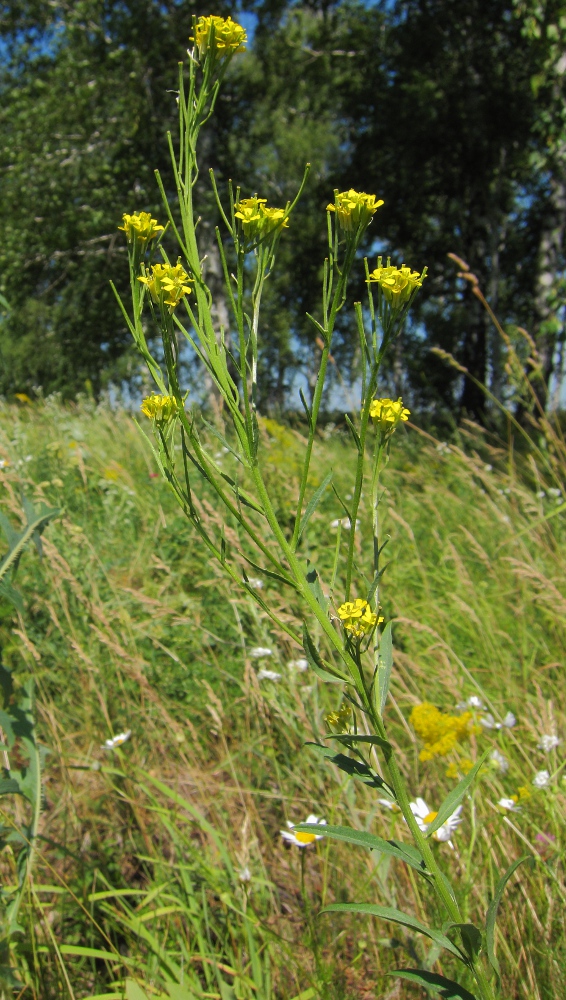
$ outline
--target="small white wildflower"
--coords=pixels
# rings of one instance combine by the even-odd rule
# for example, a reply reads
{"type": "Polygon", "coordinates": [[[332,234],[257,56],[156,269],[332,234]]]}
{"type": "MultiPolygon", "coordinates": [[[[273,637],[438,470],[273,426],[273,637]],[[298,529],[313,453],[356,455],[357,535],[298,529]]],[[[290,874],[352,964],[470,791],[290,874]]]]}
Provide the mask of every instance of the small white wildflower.
{"type": "Polygon", "coordinates": [[[538,748],[548,753],[553,749],[560,745],[561,741],[556,735],[548,735],[544,734],[540,739],[538,743],[538,748]]]}
{"type": "Polygon", "coordinates": [[[253,589],[262,590],[264,585],[262,580],[258,578],[253,578],[248,578],[248,585],[253,589]]]}
{"type": "Polygon", "coordinates": [[[127,730],[127,731],[119,734],[105,741],[101,748],[107,750],[111,750],[122,745],[130,738],[131,734],[131,730],[127,730]]]}
{"type": "Polygon", "coordinates": [[[480,698],[476,695],[472,695],[467,699],[466,706],[470,708],[474,708],[479,710],[483,708],[483,705],[480,698]]]}
{"type": "Polygon", "coordinates": [[[493,470],[493,466],[490,464],[485,464],[484,467],[484,471],[489,473],[490,472],[493,470]]]}
{"type": "Polygon", "coordinates": [[[251,880],[251,874],[250,870],[248,866],[244,866],[240,871],[238,875],[239,881],[243,883],[250,882],[251,880]]]}
{"type": "Polygon", "coordinates": [[[551,487],[547,489],[547,494],[555,499],[559,499],[562,495],[562,491],[560,489],[551,487]]]}
{"type": "Polygon", "coordinates": [[[509,811],[520,812],[521,810],[516,801],[512,798],[503,797],[498,801],[498,805],[502,808],[509,811]]]}
{"type": "MultiPolygon", "coordinates": [[[[446,842],[453,849],[455,849],[451,839],[452,835],[462,821],[461,814],[463,808],[460,804],[456,809],[440,828],[439,827],[432,835],[438,842],[446,842]]],[[[415,802],[410,802],[410,807],[419,827],[423,833],[426,833],[429,826],[436,818],[437,812],[430,811],[426,803],[422,798],[418,797],[415,802]]]]}
{"type": "Polygon", "coordinates": [[[299,658],[294,660],[290,660],[287,664],[288,669],[297,671],[302,672],[306,672],[308,669],[308,661],[304,658],[299,658]]]}
{"type": "Polygon", "coordinates": [[[517,721],[515,716],[512,711],[508,711],[502,721],[502,726],[506,728],[513,728],[516,724],[517,721]]]}
{"type": "MultiPolygon", "coordinates": [[[[291,822],[287,821],[288,831],[280,831],[282,838],[288,842],[300,848],[304,848],[315,841],[321,839],[323,835],[319,835],[311,832],[294,832],[294,826],[291,822]]],[[[308,824],[323,826],[327,824],[325,819],[319,819],[315,814],[310,814],[304,822],[308,824]]]]}
{"type": "MultiPolygon", "coordinates": [[[[336,529],[340,526],[345,530],[351,530],[351,520],[347,517],[340,519],[336,519],[331,522],[330,527],[336,529]]],[[[355,526],[355,530],[359,530],[360,526],[360,520],[356,518],[355,526]]]]}
{"type": "Polygon", "coordinates": [[[548,786],[550,782],[550,775],[548,770],[544,769],[545,770],[538,771],[535,775],[532,782],[533,785],[538,788],[544,788],[548,786]]]}
{"type": "Polygon", "coordinates": [[[281,679],[281,674],[277,672],[267,669],[260,669],[257,674],[257,677],[259,681],[263,680],[278,681],[281,679]]]}
{"type": "Polygon", "coordinates": [[[273,652],[270,648],[257,646],[259,647],[253,647],[249,652],[250,657],[256,659],[272,656],[273,652]]]}
{"type": "Polygon", "coordinates": [[[496,765],[501,772],[506,773],[509,768],[509,764],[507,760],[503,754],[496,748],[491,752],[490,758],[496,765]]]}
{"type": "Polygon", "coordinates": [[[2,469],[6,467],[8,463],[7,464],[7,460],[3,459],[1,459],[0,462],[0,469],[2,469]]]}
{"type": "Polygon", "coordinates": [[[376,801],[381,805],[392,812],[396,813],[400,812],[400,808],[397,803],[391,800],[387,799],[380,798],[376,801]]]}
{"type": "Polygon", "coordinates": [[[540,490],[536,492],[536,497],[540,499],[544,499],[546,496],[546,494],[544,490],[540,490]]]}
{"type": "Polygon", "coordinates": [[[490,730],[495,729],[499,727],[491,713],[488,713],[484,716],[480,717],[479,722],[484,728],[490,730]]]}

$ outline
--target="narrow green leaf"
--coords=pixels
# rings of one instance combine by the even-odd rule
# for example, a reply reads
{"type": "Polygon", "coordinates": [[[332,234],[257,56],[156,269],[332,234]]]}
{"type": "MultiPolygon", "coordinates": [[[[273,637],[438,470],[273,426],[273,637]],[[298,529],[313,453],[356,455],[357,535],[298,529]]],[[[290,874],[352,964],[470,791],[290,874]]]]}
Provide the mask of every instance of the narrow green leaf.
{"type": "Polygon", "coordinates": [[[319,575],[317,569],[311,565],[310,561],[307,561],[305,576],[306,581],[317,602],[324,611],[326,612],[328,605],[328,600],[324,595],[321,584],[319,575]]]}
{"type": "Polygon", "coordinates": [[[453,813],[464,797],[490,752],[490,749],[487,749],[471,770],[455,787],[444,800],[439,808],[437,816],[434,821],[427,826],[426,835],[429,838],[436,830],[440,828],[453,813]]]}
{"type": "Polygon", "coordinates": [[[482,946],[482,934],[479,928],[470,923],[447,922],[442,929],[443,933],[446,933],[453,928],[459,930],[461,935],[464,948],[470,959],[476,958],[480,953],[482,946]]]}
{"type": "Polygon", "coordinates": [[[361,913],[375,916],[388,921],[398,923],[408,928],[423,934],[451,953],[461,961],[466,962],[466,960],[458,947],[440,931],[425,926],[417,918],[391,907],[385,907],[368,903],[336,903],[323,908],[320,912],[342,912],[361,913]]]}
{"type": "Polygon", "coordinates": [[[305,529],[309,521],[321,500],[323,495],[331,481],[333,477],[333,471],[330,471],[313,495],[306,508],[301,520],[298,537],[299,542],[305,529]]]}
{"type": "Polygon", "coordinates": [[[388,694],[393,663],[392,628],[392,624],[390,621],[386,626],[381,635],[378,654],[379,658],[378,665],[378,673],[377,677],[380,709],[382,715],[388,694]]]}
{"type": "Polygon", "coordinates": [[[64,944],[59,947],[62,955],[74,955],[107,960],[113,963],[127,963],[129,960],[116,952],[110,952],[85,946],[73,945],[66,945],[64,944]]]}
{"type": "Polygon", "coordinates": [[[0,579],[0,594],[8,601],[15,606],[18,611],[23,615],[24,613],[24,604],[21,594],[12,586],[8,576],[3,579],[0,579]]]}
{"type": "Polygon", "coordinates": [[[393,748],[388,741],[376,735],[354,734],[339,734],[326,737],[348,745],[352,743],[364,743],[379,746],[383,751],[387,761],[391,755],[393,748]]]}
{"type": "Polygon", "coordinates": [[[444,977],[444,976],[424,970],[408,969],[394,970],[386,975],[396,976],[415,983],[423,987],[430,992],[435,992],[447,1000],[478,1000],[475,996],[462,986],[455,982],[444,977]]]}
{"type": "Polygon", "coordinates": [[[0,795],[21,793],[20,787],[18,781],[11,778],[9,779],[0,779],[0,795]]]}
{"type": "MultiPolygon", "coordinates": [[[[371,850],[375,850],[390,855],[407,864],[422,874],[426,873],[426,865],[414,846],[391,840],[385,840],[379,836],[362,831],[358,831],[348,827],[340,827],[328,825],[322,826],[316,825],[316,830],[326,837],[347,842],[371,850]]],[[[315,824],[299,824],[293,828],[301,832],[314,832],[315,824]]]]}
{"type": "Polygon", "coordinates": [[[500,902],[507,883],[518,867],[525,861],[530,861],[531,868],[534,862],[532,855],[524,855],[513,863],[504,874],[498,883],[495,890],[494,896],[488,908],[486,919],[486,947],[488,959],[491,965],[500,978],[500,967],[495,952],[495,931],[498,908],[500,902]]]}
{"type": "Polygon", "coordinates": [[[309,407],[303,392],[302,388],[300,388],[299,393],[300,399],[306,414],[309,427],[311,434],[313,429],[312,424],[312,413],[309,407]]]}
{"type": "Polygon", "coordinates": [[[349,678],[341,674],[331,665],[322,660],[310,635],[306,624],[303,624],[303,648],[310,667],[321,680],[331,683],[348,683],[349,678]]]}
{"type": "Polygon", "coordinates": [[[358,451],[361,455],[361,444],[358,432],[357,431],[348,415],[346,413],[345,418],[346,422],[349,428],[357,448],[358,451]]]}
{"type": "Polygon", "coordinates": [[[315,743],[306,743],[305,746],[310,746],[336,766],[350,775],[357,778],[370,787],[385,789],[391,794],[389,787],[379,774],[363,761],[353,758],[341,753],[337,753],[331,748],[315,743]]]}

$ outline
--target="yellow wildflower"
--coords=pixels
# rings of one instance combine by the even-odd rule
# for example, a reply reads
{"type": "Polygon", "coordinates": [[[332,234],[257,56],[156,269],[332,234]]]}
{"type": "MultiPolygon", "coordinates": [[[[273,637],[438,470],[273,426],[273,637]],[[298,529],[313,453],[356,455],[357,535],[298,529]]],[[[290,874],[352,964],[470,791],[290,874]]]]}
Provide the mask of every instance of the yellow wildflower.
{"type": "Polygon", "coordinates": [[[376,613],[372,612],[369,603],[365,600],[359,598],[352,602],[346,602],[339,607],[337,612],[345,630],[354,637],[358,638],[369,632],[379,623],[383,622],[383,617],[378,617],[376,613]]]}
{"type": "Polygon", "coordinates": [[[230,58],[236,53],[244,50],[247,37],[245,29],[230,17],[225,18],[214,15],[210,16],[201,16],[196,23],[195,35],[190,36],[190,40],[196,43],[199,58],[202,63],[209,51],[213,60],[217,62],[230,58]]]}
{"type": "Polygon", "coordinates": [[[151,277],[143,276],[137,279],[147,285],[153,300],[156,304],[167,305],[172,309],[176,307],[183,297],[191,292],[188,282],[194,281],[186,272],[179,261],[175,266],[168,264],[158,264],[151,266],[151,277]]]}
{"type": "Polygon", "coordinates": [[[472,760],[468,758],[462,758],[459,763],[460,771],[465,775],[471,771],[474,766],[474,764],[472,760]]]}
{"type": "Polygon", "coordinates": [[[338,712],[329,713],[325,718],[326,723],[330,729],[340,734],[348,732],[352,711],[350,706],[346,703],[341,706],[338,712]]]}
{"type": "Polygon", "coordinates": [[[264,198],[254,197],[240,200],[235,206],[235,216],[240,222],[243,233],[247,241],[254,243],[259,241],[270,234],[274,234],[280,229],[288,227],[288,219],[284,209],[268,207],[264,198]]]}
{"type": "Polygon", "coordinates": [[[454,716],[441,712],[431,703],[425,702],[414,707],[411,713],[410,721],[417,734],[424,742],[424,747],[419,756],[420,761],[430,760],[436,756],[443,757],[450,753],[458,743],[470,735],[473,730],[473,717],[471,712],[466,712],[458,716],[454,716]]]}
{"type": "Polygon", "coordinates": [[[156,237],[158,233],[164,231],[164,227],[158,224],[156,219],[153,219],[149,213],[143,212],[140,213],[136,212],[131,215],[127,214],[123,214],[123,225],[117,228],[126,233],[128,243],[133,243],[140,247],[143,253],[149,241],[156,237]]]}
{"type": "Polygon", "coordinates": [[[377,209],[384,204],[383,200],[376,200],[376,196],[352,190],[341,192],[335,191],[335,203],[327,205],[327,211],[336,212],[339,227],[347,233],[356,233],[360,229],[365,229],[371,220],[377,209]]]}
{"type": "Polygon", "coordinates": [[[462,758],[460,761],[451,763],[446,770],[445,774],[447,778],[455,778],[459,777],[460,773],[464,775],[468,774],[475,764],[468,758],[462,758]]]}
{"type": "Polygon", "coordinates": [[[383,398],[381,399],[373,400],[370,406],[369,415],[382,432],[392,433],[400,421],[407,421],[411,411],[404,406],[401,397],[396,401],[389,398],[383,398]]]}
{"type": "Polygon", "coordinates": [[[522,801],[531,797],[531,793],[530,789],[526,786],[519,786],[517,790],[517,796],[512,796],[513,799],[517,801],[522,801]]]}
{"type": "Polygon", "coordinates": [[[458,771],[458,764],[454,762],[451,762],[445,772],[445,776],[450,779],[454,779],[458,777],[459,772],[458,771]]]}
{"type": "Polygon", "coordinates": [[[369,276],[369,282],[375,282],[379,284],[385,298],[394,310],[400,310],[409,300],[416,289],[421,287],[426,274],[426,269],[421,273],[412,270],[403,264],[400,269],[391,265],[389,257],[386,267],[381,266],[381,256],[377,262],[378,266],[369,276]]]}
{"type": "Polygon", "coordinates": [[[154,420],[158,425],[162,425],[168,422],[177,412],[177,404],[175,398],[169,395],[160,395],[155,393],[144,399],[140,408],[147,417],[154,420]]]}

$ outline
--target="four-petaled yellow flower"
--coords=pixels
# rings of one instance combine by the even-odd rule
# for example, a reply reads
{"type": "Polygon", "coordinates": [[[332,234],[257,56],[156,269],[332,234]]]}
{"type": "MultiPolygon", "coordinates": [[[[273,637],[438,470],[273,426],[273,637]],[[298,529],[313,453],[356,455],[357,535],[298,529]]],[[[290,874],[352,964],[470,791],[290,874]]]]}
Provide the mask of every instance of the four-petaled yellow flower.
{"type": "Polygon", "coordinates": [[[342,705],[338,711],[330,713],[324,718],[329,728],[339,734],[343,734],[348,732],[352,711],[350,706],[347,703],[342,705]]]}
{"type": "Polygon", "coordinates": [[[154,420],[158,425],[163,425],[169,421],[177,412],[177,404],[175,398],[169,395],[160,395],[155,393],[144,399],[140,408],[147,417],[154,420]]]}
{"type": "Polygon", "coordinates": [[[378,617],[376,613],[372,612],[370,605],[366,600],[357,598],[354,602],[346,602],[339,607],[337,612],[344,628],[347,632],[355,638],[359,638],[371,631],[375,626],[383,621],[383,617],[378,617]]]}
{"type": "Polygon", "coordinates": [[[195,41],[200,61],[203,61],[209,52],[214,62],[219,62],[232,56],[236,53],[244,50],[247,37],[245,29],[229,17],[213,16],[200,16],[196,24],[195,35],[190,36],[190,41],[195,41]]]}
{"type": "Polygon", "coordinates": [[[401,421],[407,421],[410,414],[410,410],[404,406],[401,397],[396,401],[389,398],[383,398],[371,401],[369,415],[382,432],[387,433],[392,433],[401,421]]]}
{"type": "Polygon", "coordinates": [[[424,762],[437,756],[442,757],[450,753],[458,743],[480,728],[473,725],[473,716],[471,712],[465,712],[459,716],[455,716],[442,712],[431,703],[425,702],[414,707],[410,716],[410,721],[417,734],[424,742],[424,748],[420,751],[419,759],[424,762]]]}
{"type": "Polygon", "coordinates": [[[377,209],[384,204],[383,200],[375,200],[377,196],[351,190],[344,192],[335,191],[335,203],[327,205],[327,211],[336,212],[339,227],[347,233],[356,233],[360,228],[365,229],[371,220],[377,209]]]}
{"type": "Polygon", "coordinates": [[[420,274],[416,271],[411,271],[410,267],[403,265],[399,268],[391,265],[389,257],[386,267],[381,266],[381,258],[378,258],[376,269],[369,274],[369,281],[378,283],[386,300],[391,306],[393,310],[398,311],[407,303],[416,289],[421,287],[426,274],[426,269],[420,274]]]}
{"type": "Polygon", "coordinates": [[[167,305],[172,309],[176,307],[183,297],[191,292],[188,282],[194,281],[186,272],[179,261],[175,266],[168,264],[156,264],[152,266],[150,277],[144,276],[138,278],[139,281],[147,285],[153,300],[156,304],[167,305]]]}
{"type": "Polygon", "coordinates": [[[123,213],[123,225],[117,228],[126,233],[128,243],[133,243],[139,246],[143,253],[149,241],[156,237],[158,233],[164,231],[164,227],[158,224],[156,219],[153,219],[149,213],[143,212],[136,212],[131,215],[123,213]]]}
{"type": "Polygon", "coordinates": [[[248,242],[257,242],[271,234],[275,234],[278,230],[288,227],[288,219],[284,209],[268,207],[264,198],[254,197],[243,199],[235,204],[235,218],[239,220],[244,236],[248,242]]]}

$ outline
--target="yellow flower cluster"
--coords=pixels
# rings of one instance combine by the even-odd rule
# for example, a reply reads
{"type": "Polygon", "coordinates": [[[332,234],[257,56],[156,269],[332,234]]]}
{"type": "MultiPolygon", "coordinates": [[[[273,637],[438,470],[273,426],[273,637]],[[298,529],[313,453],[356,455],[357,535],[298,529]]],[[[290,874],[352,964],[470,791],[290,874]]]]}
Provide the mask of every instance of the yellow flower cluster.
{"type": "Polygon", "coordinates": [[[347,233],[355,233],[361,228],[365,229],[371,220],[377,209],[384,204],[383,200],[375,200],[377,196],[351,190],[344,192],[335,191],[335,203],[327,205],[327,211],[336,212],[339,227],[347,233]]]}
{"type": "Polygon", "coordinates": [[[526,786],[519,786],[517,790],[517,794],[510,796],[510,797],[516,804],[527,799],[531,797],[531,793],[530,789],[526,786]]]}
{"type": "Polygon", "coordinates": [[[380,398],[382,399],[373,400],[370,406],[369,415],[382,432],[387,433],[392,433],[400,421],[407,421],[411,411],[403,405],[401,398],[396,401],[389,398],[380,398]]]}
{"type": "Polygon", "coordinates": [[[351,707],[346,703],[341,706],[338,712],[329,713],[325,718],[326,723],[330,729],[339,734],[347,733],[352,713],[351,707]]]}
{"type": "Polygon", "coordinates": [[[381,258],[378,258],[378,267],[369,274],[369,282],[379,283],[383,294],[394,310],[400,310],[409,300],[416,288],[421,288],[426,272],[419,274],[403,264],[400,268],[392,266],[389,257],[387,267],[381,266],[381,258]]]}
{"type": "Polygon", "coordinates": [[[373,630],[375,626],[383,621],[383,617],[378,617],[376,613],[372,612],[369,603],[365,600],[359,598],[352,602],[346,602],[339,607],[337,612],[344,628],[349,634],[356,638],[359,638],[373,630]]]}
{"type": "Polygon", "coordinates": [[[164,227],[158,224],[156,219],[152,219],[150,213],[142,212],[130,214],[123,213],[123,225],[117,228],[126,233],[128,243],[133,243],[138,245],[143,253],[149,241],[156,237],[158,233],[164,231],[164,227]]]}
{"type": "Polygon", "coordinates": [[[445,774],[447,778],[458,778],[460,774],[467,775],[474,765],[472,760],[468,758],[462,758],[456,763],[451,763],[446,770],[445,774]]]}
{"type": "Polygon", "coordinates": [[[410,721],[416,733],[424,741],[424,748],[420,751],[419,759],[423,762],[437,757],[444,757],[453,750],[456,745],[471,734],[475,730],[472,712],[466,712],[457,716],[444,713],[430,703],[426,702],[414,707],[411,713],[410,721]]]}
{"type": "Polygon", "coordinates": [[[274,234],[277,230],[288,227],[288,220],[284,209],[268,207],[264,198],[252,197],[239,201],[235,206],[235,216],[240,222],[243,233],[247,241],[257,242],[270,234],[274,234]]]}
{"type": "Polygon", "coordinates": [[[204,61],[206,55],[210,52],[214,61],[219,62],[245,49],[247,38],[245,29],[230,17],[226,18],[214,15],[210,16],[200,16],[196,24],[195,35],[190,36],[190,41],[195,41],[200,61],[204,61]]]}
{"type": "Polygon", "coordinates": [[[140,407],[145,416],[162,425],[169,421],[177,412],[177,404],[175,398],[169,395],[160,395],[155,393],[144,399],[140,407]]]}
{"type": "Polygon", "coordinates": [[[168,264],[157,264],[152,266],[150,277],[144,276],[138,278],[139,281],[147,285],[153,300],[156,304],[167,305],[172,309],[176,307],[183,297],[192,291],[188,283],[193,281],[186,272],[179,261],[175,266],[168,264]]]}

